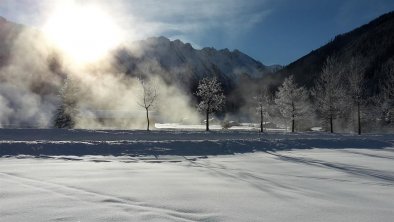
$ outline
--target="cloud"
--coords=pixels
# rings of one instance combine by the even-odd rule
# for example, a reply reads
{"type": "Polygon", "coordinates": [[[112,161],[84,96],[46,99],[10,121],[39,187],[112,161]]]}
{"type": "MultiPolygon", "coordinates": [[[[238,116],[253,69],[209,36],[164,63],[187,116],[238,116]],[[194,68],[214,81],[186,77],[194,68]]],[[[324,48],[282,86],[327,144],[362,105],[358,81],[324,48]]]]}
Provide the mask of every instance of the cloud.
{"type": "MultiPolygon", "coordinates": [[[[199,44],[198,38],[219,32],[233,37],[252,28],[270,14],[269,2],[273,0],[251,0],[247,1],[239,0],[190,0],[186,1],[180,0],[169,0],[165,1],[157,0],[134,1],[126,0],[111,1],[101,0],[73,0],[78,4],[84,5],[91,4],[98,5],[106,10],[115,18],[118,23],[128,34],[128,39],[131,41],[142,39],[152,36],[164,35],[170,38],[177,36],[186,38],[180,40],[192,40],[199,44]]],[[[23,0],[19,1],[5,0],[0,1],[0,13],[11,20],[29,25],[39,26],[44,24],[50,15],[51,11],[58,5],[67,2],[71,0],[23,0]]]]}
{"type": "Polygon", "coordinates": [[[149,0],[147,1],[123,1],[117,6],[124,8],[122,13],[124,21],[132,21],[130,29],[138,33],[142,33],[145,37],[151,35],[170,34],[174,33],[179,36],[189,36],[203,33],[205,35],[214,30],[215,31],[236,34],[240,31],[251,28],[255,25],[263,20],[271,12],[266,5],[266,1],[251,1],[229,0],[219,0],[215,1],[203,0],[193,0],[187,1],[171,0],[167,1],[149,0]]]}
{"type": "Polygon", "coordinates": [[[54,0],[55,1],[45,0],[40,1],[38,0],[17,0],[19,1],[11,0],[0,0],[0,15],[4,17],[8,20],[19,23],[31,26],[40,26],[45,18],[48,14],[55,6],[60,1],[54,0]]]}

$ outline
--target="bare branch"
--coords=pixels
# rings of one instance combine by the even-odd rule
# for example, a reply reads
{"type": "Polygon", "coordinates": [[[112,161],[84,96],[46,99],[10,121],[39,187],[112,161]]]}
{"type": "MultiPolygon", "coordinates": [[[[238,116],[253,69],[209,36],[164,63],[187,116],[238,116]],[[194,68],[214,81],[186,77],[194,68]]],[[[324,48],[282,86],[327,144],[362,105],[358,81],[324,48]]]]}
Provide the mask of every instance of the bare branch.
{"type": "Polygon", "coordinates": [[[146,110],[147,128],[148,132],[149,130],[150,123],[149,114],[149,109],[153,107],[155,105],[157,98],[158,94],[157,92],[156,85],[154,84],[150,81],[142,80],[141,78],[140,83],[142,88],[141,97],[137,102],[137,104],[146,110]]]}

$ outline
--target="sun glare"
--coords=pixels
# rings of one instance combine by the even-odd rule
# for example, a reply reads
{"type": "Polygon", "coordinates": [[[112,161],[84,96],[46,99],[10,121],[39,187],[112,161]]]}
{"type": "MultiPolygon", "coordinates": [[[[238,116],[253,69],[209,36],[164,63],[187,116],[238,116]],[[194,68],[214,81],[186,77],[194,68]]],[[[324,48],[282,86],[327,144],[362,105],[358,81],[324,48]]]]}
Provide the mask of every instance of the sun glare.
{"type": "Polygon", "coordinates": [[[44,27],[44,31],[49,41],[78,63],[87,63],[96,61],[105,56],[107,52],[117,46],[121,41],[121,33],[119,28],[110,16],[98,7],[92,6],[87,6],[72,4],[65,6],[59,7],[49,18],[44,27]]]}

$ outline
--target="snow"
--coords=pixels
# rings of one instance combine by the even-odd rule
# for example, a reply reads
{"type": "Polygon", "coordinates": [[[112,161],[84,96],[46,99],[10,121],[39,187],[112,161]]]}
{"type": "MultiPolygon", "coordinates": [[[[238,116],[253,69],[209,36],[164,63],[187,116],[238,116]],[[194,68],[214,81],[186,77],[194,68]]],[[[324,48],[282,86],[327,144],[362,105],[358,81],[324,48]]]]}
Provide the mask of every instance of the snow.
{"type": "MultiPolygon", "coordinates": [[[[155,126],[155,128],[160,129],[184,129],[182,130],[189,129],[194,129],[203,130],[207,127],[205,125],[197,124],[187,124],[169,123],[156,123],[155,126]]],[[[219,125],[214,125],[214,124],[209,126],[211,130],[218,130],[223,128],[219,125]]]]}
{"type": "Polygon", "coordinates": [[[136,156],[143,155],[166,155],[197,156],[231,154],[259,151],[322,148],[333,148],[337,149],[350,148],[369,148],[380,149],[393,146],[394,134],[370,134],[361,136],[349,134],[345,135],[335,134],[329,134],[322,132],[298,133],[287,133],[279,132],[261,133],[251,130],[214,130],[210,132],[191,130],[156,130],[148,132],[141,130],[74,130],[52,129],[0,129],[0,156],[29,155],[37,156],[48,155],[113,155],[117,156],[126,155],[136,156]]]}
{"type": "Polygon", "coordinates": [[[26,129],[1,129],[0,134],[0,191],[0,221],[226,221],[392,221],[394,214],[394,135],[349,135],[329,134],[317,132],[292,134],[278,133],[261,134],[253,131],[215,131],[208,133],[201,131],[158,131],[149,133],[142,131],[106,131],[26,129]],[[94,149],[120,149],[124,146],[144,150],[145,154],[113,156],[118,152],[97,152],[102,155],[81,154],[75,151],[66,155],[60,154],[62,149],[85,149],[81,144],[86,144],[94,149]],[[153,145],[157,148],[177,151],[177,155],[169,155],[152,151],[153,145]],[[34,156],[22,154],[34,146],[38,153],[34,156]],[[42,154],[54,147],[57,149],[56,155],[42,154]],[[193,156],[190,147],[201,151],[201,155],[193,156]],[[12,147],[22,152],[17,154],[10,152],[12,147]]]}
{"type": "MultiPolygon", "coordinates": [[[[190,129],[197,130],[205,130],[206,126],[204,125],[194,124],[190,124],[170,123],[156,123],[154,128],[161,129],[167,129],[167,130],[171,129],[175,129],[180,130],[180,129],[185,130],[192,130],[190,129]]],[[[250,130],[259,131],[260,129],[260,124],[250,123],[240,123],[240,124],[236,126],[232,126],[226,130],[250,130]]],[[[270,132],[284,132],[287,130],[283,128],[264,128],[265,131],[270,132]]],[[[219,130],[223,128],[221,125],[214,124],[210,124],[209,128],[212,130],[219,130]]],[[[269,124],[269,122],[264,122],[264,124],[269,124]]]]}
{"type": "Polygon", "coordinates": [[[0,160],[0,205],[2,221],[263,221],[391,221],[394,216],[394,203],[392,199],[394,192],[394,148],[381,150],[371,150],[347,149],[339,150],[323,149],[271,152],[262,152],[194,159],[172,156],[166,156],[158,159],[146,157],[142,158],[92,156],[63,158],[65,157],[41,158],[4,158],[0,160]]]}

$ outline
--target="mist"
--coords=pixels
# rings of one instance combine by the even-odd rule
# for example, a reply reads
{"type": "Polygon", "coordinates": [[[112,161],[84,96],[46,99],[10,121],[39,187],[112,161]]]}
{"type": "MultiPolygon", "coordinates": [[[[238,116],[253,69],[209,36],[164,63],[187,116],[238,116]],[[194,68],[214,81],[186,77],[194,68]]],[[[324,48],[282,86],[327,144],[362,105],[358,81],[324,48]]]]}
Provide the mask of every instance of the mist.
{"type": "MultiPolygon", "coordinates": [[[[4,46],[8,51],[5,56],[8,60],[0,67],[0,123],[1,127],[8,127],[23,128],[27,127],[44,128],[53,127],[53,120],[55,112],[61,104],[60,92],[67,78],[71,79],[73,83],[78,88],[77,105],[78,114],[75,118],[76,122],[75,128],[98,129],[110,128],[123,129],[140,129],[145,128],[146,122],[144,111],[137,103],[141,98],[141,88],[140,79],[148,79],[154,83],[158,96],[155,106],[150,110],[153,122],[171,122],[198,123],[200,118],[196,110],[193,99],[175,82],[163,81],[162,76],[167,72],[155,60],[139,63],[139,73],[123,73],[115,60],[113,52],[109,52],[99,60],[88,64],[82,64],[76,63],[70,58],[48,42],[43,33],[36,29],[21,26],[12,32],[8,33],[4,46]]],[[[123,44],[122,48],[134,54],[144,54],[144,48],[123,44]]],[[[14,24],[6,22],[4,27],[13,26],[14,24]]]]}
{"type": "MultiPolygon", "coordinates": [[[[110,128],[133,129],[142,129],[146,127],[146,123],[145,110],[137,104],[142,102],[142,86],[140,82],[143,79],[148,80],[152,83],[158,94],[155,104],[150,110],[151,120],[158,122],[197,123],[200,119],[199,115],[193,105],[192,100],[176,83],[172,84],[168,84],[163,81],[159,74],[150,72],[138,77],[133,76],[129,74],[115,72],[116,66],[113,71],[109,70],[83,70],[80,74],[74,75],[74,81],[78,80],[78,87],[80,90],[78,94],[78,105],[80,112],[76,126],[78,128],[110,128]]],[[[144,64],[150,71],[162,69],[155,63],[144,64]]]]}
{"type": "MultiPolygon", "coordinates": [[[[180,38],[186,33],[196,34],[204,27],[208,27],[205,20],[196,20],[195,18],[213,15],[210,8],[218,7],[223,4],[210,4],[200,8],[189,16],[194,25],[180,25],[176,22],[165,24],[157,21],[155,10],[139,10],[137,5],[132,5],[128,2],[120,1],[114,4],[109,4],[105,1],[87,1],[83,3],[76,1],[45,1],[38,4],[35,22],[38,28],[29,28],[21,26],[15,34],[16,38],[8,37],[5,46],[10,48],[7,57],[10,58],[5,65],[0,66],[1,85],[0,94],[0,123],[2,127],[33,127],[46,128],[54,126],[54,116],[62,103],[60,92],[68,80],[78,89],[76,105],[75,128],[98,129],[112,128],[119,129],[143,129],[146,124],[144,109],[138,106],[138,102],[141,98],[141,79],[148,80],[154,83],[158,96],[155,106],[150,110],[152,122],[198,124],[203,119],[196,109],[197,101],[190,89],[197,80],[191,73],[190,67],[182,66],[162,67],[160,62],[150,57],[151,49],[149,44],[139,44],[135,40],[145,39],[173,29],[175,25],[180,27],[170,38],[176,36],[180,38]],[[99,10],[85,10],[91,14],[97,15],[107,16],[111,21],[105,24],[111,29],[105,31],[119,36],[117,45],[107,45],[105,54],[99,56],[93,61],[87,60],[97,55],[85,51],[91,48],[95,52],[102,52],[91,44],[99,40],[114,40],[106,32],[105,39],[100,39],[100,35],[83,34],[84,29],[100,31],[95,23],[93,27],[74,27],[68,22],[78,22],[78,18],[83,15],[84,9],[93,9],[99,10]],[[122,66],[117,57],[120,49],[132,55],[126,62],[132,62],[136,67],[131,70],[122,66]],[[72,18],[60,16],[72,12],[74,6],[78,9],[72,18]],[[75,41],[84,40],[71,45],[69,40],[75,41]],[[129,13],[126,8],[134,12],[129,13]]],[[[227,13],[216,15],[225,22],[229,19],[227,13]]],[[[178,14],[184,12],[184,8],[172,8],[178,14]]],[[[229,6],[232,11],[237,11],[235,6],[229,6]]],[[[171,17],[167,13],[164,18],[171,17]]],[[[16,24],[7,22],[9,26],[16,24]]],[[[221,23],[216,23],[212,26],[217,26],[221,23]]]]}
{"type": "Polygon", "coordinates": [[[22,31],[18,30],[14,30],[10,35],[16,38],[8,38],[5,44],[9,51],[8,56],[0,70],[0,76],[1,80],[0,85],[0,125],[3,127],[48,127],[51,123],[52,114],[56,107],[58,100],[56,90],[61,84],[61,78],[50,70],[49,61],[51,52],[38,31],[33,29],[23,29],[22,31]]]}
{"type": "MultiPolygon", "coordinates": [[[[199,124],[204,118],[196,110],[197,98],[193,93],[199,80],[207,76],[216,76],[221,83],[227,98],[225,110],[218,113],[215,124],[223,121],[250,122],[260,122],[253,97],[261,88],[268,88],[273,98],[285,78],[290,75],[294,75],[299,85],[311,89],[320,71],[317,67],[312,76],[294,73],[287,67],[279,71],[258,62],[237,50],[217,50],[210,48],[195,50],[189,42],[185,44],[179,40],[170,41],[164,37],[151,37],[160,34],[170,32],[169,39],[188,33],[193,34],[209,23],[204,20],[174,30],[170,28],[179,21],[170,21],[164,25],[157,22],[156,10],[138,10],[130,15],[126,13],[130,6],[122,0],[111,6],[107,1],[87,1],[83,3],[77,1],[54,1],[53,4],[42,4],[42,9],[46,12],[38,16],[42,21],[37,28],[26,27],[0,19],[0,127],[25,127],[48,128],[54,126],[54,117],[63,103],[61,93],[67,82],[73,85],[77,90],[75,97],[76,111],[74,128],[87,129],[144,129],[146,125],[145,110],[138,105],[142,92],[141,80],[152,82],[158,94],[157,100],[149,111],[152,123],[172,123],[199,124]],[[51,19],[51,10],[62,8],[62,2],[70,8],[51,19]],[[94,18],[77,23],[87,15],[98,16],[105,26],[101,27],[94,18]],[[75,5],[78,10],[73,19],[68,19],[75,5]],[[220,55],[224,55],[226,59],[219,60],[220,55]],[[234,62],[237,58],[241,58],[239,62],[234,62]],[[71,44],[75,41],[81,41],[76,44],[71,44]],[[63,31],[62,25],[67,26],[63,31]]],[[[386,117],[377,112],[372,118],[367,116],[375,106],[382,106],[379,111],[391,112],[383,109],[391,98],[381,98],[381,104],[368,100],[364,118],[366,122],[384,122],[386,117]]],[[[336,130],[346,132],[353,131],[354,117],[341,115],[335,122],[336,130]]],[[[288,123],[272,103],[272,110],[264,120],[285,128],[288,123]]],[[[313,127],[325,125],[316,111],[304,120],[300,130],[309,130],[313,127]]],[[[379,92],[379,81],[384,80],[378,74],[389,76],[394,72],[383,70],[366,75],[366,80],[375,80],[373,96],[379,92]]],[[[191,13],[191,17],[213,16],[209,12],[201,9],[191,13]]],[[[339,60],[347,61],[351,58],[348,53],[339,60]]],[[[355,110],[347,107],[344,112],[350,113],[355,110]]],[[[178,14],[185,11],[181,9],[174,9],[178,14]]],[[[171,13],[167,13],[164,18],[171,17],[171,13]]],[[[219,16],[227,19],[227,14],[219,16]]],[[[389,60],[381,63],[389,65],[389,60]]]]}

